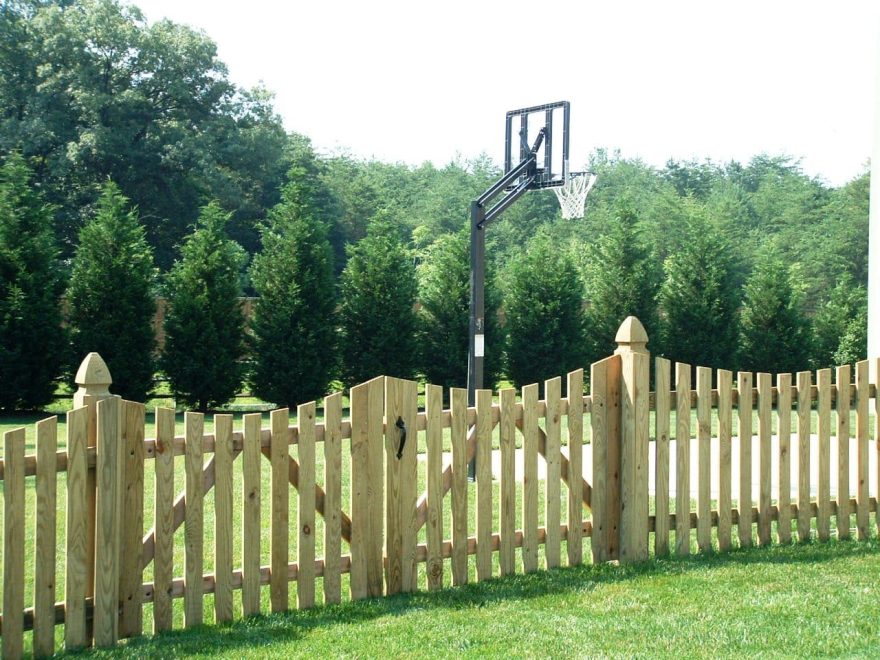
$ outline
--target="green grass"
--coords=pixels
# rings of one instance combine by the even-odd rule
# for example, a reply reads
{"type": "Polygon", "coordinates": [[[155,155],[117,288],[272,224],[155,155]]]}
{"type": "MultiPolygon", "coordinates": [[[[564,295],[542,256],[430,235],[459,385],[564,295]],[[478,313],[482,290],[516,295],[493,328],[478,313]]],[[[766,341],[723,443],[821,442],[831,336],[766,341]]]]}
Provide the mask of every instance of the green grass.
{"type": "Polygon", "coordinates": [[[866,542],[837,542],[756,549],[684,559],[655,560],[632,566],[584,566],[498,579],[439,592],[404,595],[250,619],[222,627],[207,626],[135,640],[112,651],[92,652],[97,657],[414,657],[535,657],[609,656],[618,657],[814,657],[818,656],[877,657],[880,647],[880,617],[876,616],[880,587],[880,546],[876,538],[866,542]]]}

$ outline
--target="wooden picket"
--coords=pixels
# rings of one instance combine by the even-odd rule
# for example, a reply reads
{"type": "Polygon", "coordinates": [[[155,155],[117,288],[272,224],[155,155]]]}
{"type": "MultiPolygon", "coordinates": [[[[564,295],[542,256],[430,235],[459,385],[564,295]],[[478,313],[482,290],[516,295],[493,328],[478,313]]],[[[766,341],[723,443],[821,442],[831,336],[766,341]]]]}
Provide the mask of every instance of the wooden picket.
{"type": "Polygon", "coordinates": [[[8,658],[18,658],[23,653],[25,562],[25,429],[18,429],[4,433],[4,527],[3,550],[4,571],[3,576],[3,605],[2,656],[8,658]]]}
{"type": "Polygon", "coordinates": [[[838,538],[845,539],[850,537],[850,517],[849,512],[850,490],[849,476],[850,460],[849,442],[850,434],[850,398],[848,394],[851,378],[851,368],[849,364],[836,368],[836,410],[837,424],[835,438],[838,450],[837,499],[837,512],[836,521],[838,538]]]}
{"type": "Polygon", "coordinates": [[[777,504],[778,515],[777,524],[777,536],[779,544],[788,544],[791,540],[791,420],[792,398],[791,374],[778,374],[777,381],[778,400],[777,404],[778,452],[778,481],[777,504]]]}
{"type": "Polygon", "coordinates": [[[174,570],[173,562],[174,500],[174,455],[175,415],[174,410],[166,408],[156,408],[155,413],[156,440],[155,447],[155,475],[154,498],[155,522],[155,547],[153,563],[153,606],[154,634],[172,628],[172,604],[171,593],[174,570]]]}
{"type": "Polygon", "coordinates": [[[797,524],[798,540],[803,543],[810,538],[810,531],[812,515],[811,510],[811,494],[810,490],[811,432],[812,397],[811,373],[807,371],[797,373],[797,396],[798,424],[797,431],[798,453],[798,516],[797,524]]]}
{"type": "Polygon", "coordinates": [[[771,497],[771,468],[772,446],[772,376],[768,373],[759,373],[757,377],[759,426],[758,430],[759,456],[759,489],[758,512],[758,536],[759,544],[763,546],[769,544],[771,540],[771,521],[770,517],[771,497]]]}
{"type": "Polygon", "coordinates": [[[427,470],[427,509],[428,513],[426,537],[427,547],[426,572],[427,588],[432,590],[441,588],[443,583],[443,558],[442,554],[443,532],[443,504],[442,483],[443,451],[443,427],[442,423],[443,403],[443,387],[428,384],[426,388],[425,397],[427,470]]]}
{"type": "Polygon", "coordinates": [[[719,551],[724,552],[730,549],[732,532],[732,391],[732,372],[725,370],[717,370],[718,396],[719,461],[718,512],[718,545],[719,551]]]}
{"type": "Polygon", "coordinates": [[[243,416],[244,429],[242,457],[243,488],[242,507],[242,545],[243,549],[242,570],[242,603],[243,617],[253,616],[260,613],[260,557],[261,553],[260,532],[261,506],[260,454],[261,436],[261,415],[256,413],[243,416]]]}
{"type": "Polygon", "coordinates": [[[203,452],[204,414],[189,412],[185,416],[185,476],[186,498],[185,502],[184,589],[184,623],[186,627],[201,625],[203,621],[204,600],[203,595],[204,532],[203,505],[203,452]]]}
{"type": "Polygon", "coordinates": [[[215,471],[214,500],[214,599],[215,619],[217,623],[233,620],[233,592],[232,583],[233,561],[233,470],[232,466],[233,456],[232,440],[233,430],[233,415],[214,415],[214,461],[215,471]]]}
{"type": "Polygon", "coordinates": [[[454,388],[451,392],[451,434],[452,456],[452,565],[453,585],[460,585],[466,583],[468,578],[467,553],[468,536],[467,457],[467,390],[454,388]]]}
{"type": "Polygon", "coordinates": [[[95,647],[113,646],[118,638],[119,572],[120,550],[120,513],[119,509],[123,453],[120,446],[120,400],[116,396],[97,402],[97,448],[95,572],[93,631],[95,647]]]}
{"type": "Polygon", "coordinates": [[[690,435],[691,406],[690,402],[691,380],[691,366],[687,364],[677,363],[676,370],[676,554],[680,556],[689,555],[690,549],[690,435]]]}
{"type": "Polygon", "coordinates": [[[857,462],[856,515],[857,535],[860,540],[865,540],[868,535],[868,525],[870,500],[869,493],[869,457],[868,448],[869,436],[868,432],[869,378],[869,364],[866,360],[857,363],[855,378],[856,400],[856,431],[855,436],[857,451],[857,462]]]}
{"type": "Polygon", "coordinates": [[[569,567],[582,564],[583,548],[582,544],[583,530],[583,504],[584,492],[583,467],[583,447],[584,441],[583,424],[584,408],[583,385],[583,369],[569,373],[567,382],[568,430],[568,509],[567,554],[569,567]]]}
{"type": "Polygon", "coordinates": [[[323,578],[324,600],[327,605],[341,602],[342,498],[342,393],[336,393],[324,398],[324,478],[325,490],[324,525],[324,565],[323,578]]]}
{"type": "Polygon", "coordinates": [[[476,568],[477,580],[484,580],[492,577],[492,528],[493,524],[492,493],[492,465],[491,460],[492,438],[492,392],[488,390],[476,390],[476,452],[475,456],[476,480],[476,568]]]}
{"type": "Polygon", "coordinates": [[[57,500],[57,474],[54,460],[57,449],[57,418],[53,417],[36,423],[36,484],[34,590],[33,648],[35,656],[50,656],[54,654],[55,600],[56,520],[57,500]]]}
{"type": "Polygon", "coordinates": [[[828,541],[830,534],[830,519],[831,511],[830,488],[830,451],[831,391],[831,369],[822,369],[817,372],[818,400],[818,487],[817,506],[818,510],[817,521],[817,534],[820,541],[828,541]]]}
{"type": "Polygon", "coordinates": [[[516,526],[515,469],[516,409],[516,390],[508,388],[499,392],[500,408],[500,422],[499,439],[501,471],[499,524],[500,528],[500,542],[499,559],[501,576],[515,573],[515,530],[516,526]]]}
{"type": "Polygon", "coordinates": [[[86,486],[88,466],[87,460],[88,408],[78,408],[67,413],[66,419],[67,437],[67,503],[65,589],[65,623],[64,632],[65,648],[69,650],[79,649],[87,644],[86,608],[87,542],[87,523],[86,516],[88,505],[86,486]]]}
{"type": "Polygon", "coordinates": [[[671,362],[663,358],[656,358],[655,363],[655,519],[655,554],[659,556],[667,555],[669,551],[669,486],[670,464],[669,438],[670,424],[671,362]]]}
{"type": "Polygon", "coordinates": [[[704,367],[697,367],[697,419],[698,467],[697,539],[699,550],[705,552],[711,550],[711,470],[711,410],[712,370],[704,367]]]}
{"type": "Polygon", "coordinates": [[[739,372],[737,379],[737,390],[738,402],[737,407],[738,419],[739,463],[740,475],[738,497],[738,519],[737,528],[740,547],[749,547],[752,542],[752,446],[753,380],[751,372],[739,372]]]}

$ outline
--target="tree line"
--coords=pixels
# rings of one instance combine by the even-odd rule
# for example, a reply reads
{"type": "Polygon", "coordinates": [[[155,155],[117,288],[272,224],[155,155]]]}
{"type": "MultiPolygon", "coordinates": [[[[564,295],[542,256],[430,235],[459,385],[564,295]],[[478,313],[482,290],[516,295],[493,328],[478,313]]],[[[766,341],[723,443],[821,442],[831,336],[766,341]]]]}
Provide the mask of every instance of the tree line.
{"type": "MultiPolygon", "coordinates": [[[[136,8],[110,0],[73,2],[18,0],[0,8],[0,179],[0,370],[7,385],[0,408],[38,407],[52,395],[54,379],[91,349],[101,351],[114,376],[116,392],[138,400],[149,392],[157,369],[167,376],[178,399],[200,408],[221,405],[245,380],[265,400],[291,405],[323,395],[335,380],[349,385],[382,373],[458,386],[466,382],[469,202],[502,174],[490,158],[413,166],[358,159],[344,153],[317,154],[306,136],[285,133],[266,90],[241,90],[231,84],[208,36],[166,21],[148,25],[136,8]],[[169,297],[165,351],[157,357],[150,322],[158,292],[169,297]],[[245,330],[236,299],[242,292],[259,297],[251,327],[245,330]],[[58,299],[65,292],[70,305],[67,326],[62,326],[58,299]]],[[[598,148],[584,165],[599,175],[582,221],[561,221],[554,197],[546,191],[529,193],[487,231],[487,384],[504,377],[518,385],[554,376],[611,354],[617,325],[628,314],[639,316],[648,331],[652,353],[702,366],[785,372],[851,361],[866,356],[868,174],[837,188],[805,175],[792,157],[759,155],[746,164],[671,160],[662,169],[598,148]]]]}

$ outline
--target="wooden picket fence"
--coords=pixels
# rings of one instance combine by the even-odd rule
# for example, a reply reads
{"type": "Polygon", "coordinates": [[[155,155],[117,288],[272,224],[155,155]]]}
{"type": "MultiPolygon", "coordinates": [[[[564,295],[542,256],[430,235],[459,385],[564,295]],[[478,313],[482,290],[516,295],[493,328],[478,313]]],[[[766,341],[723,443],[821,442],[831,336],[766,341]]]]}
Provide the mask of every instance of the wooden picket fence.
{"type": "Polygon", "coordinates": [[[60,647],[107,646],[141,633],[151,618],[153,633],[184,626],[357,599],[465,583],[538,568],[581,564],[585,548],[594,561],[637,561],[655,554],[706,552],[753,544],[753,523],[760,544],[793,539],[829,539],[834,516],[839,538],[850,535],[850,513],[859,539],[869,535],[869,514],[877,511],[880,444],[869,452],[870,399],[876,425],[880,414],[876,385],[868,383],[868,363],[828,370],[775,377],[697,368],[694,388],[691,366],[656,358],[652,393],[645,333],[628,318],[618,336],[618,353],[590,367],[590,395],[584,395],[584,370],[569,373],[565,398],[560,377],[522,390],[478,391],[471,407],[465,390],[451,389],[447,408],[442,387],[426,385],[422,410],[417,383],[383,376],[351,389],[348,417],[339,392],[324,399],[322,420],[315,402],[298,406],[294,425],[287,409],[273,411],[265,429],[260,414],[245,414],[238,430],[231,415],[214,415],[212,433],[205,433],[203,414],[186,413],[183,435],[176,435],[174,410],[155,410],[155,437],[146,438],[146,407],[114,397],[83,396],[83,405],[67,414],[64,447],[59,452],[57,419],[37,423],[35,455],[25,455],[25,429],[6,432],[0,471],[4,499],[2,656],[49,655],[60,647]],[[62,544],[55,543],[59,511],[66,518],[62,544]],[[467,463],[476,458],[476,484],[467,482],[467,463]],[[27,552],[33,550],[33,570],[25,571],[27,552]],[[691,442],[692,413],[696,412],[696,440],[691,442]],[[175,472],[186,484],[175,494],[175,472]],[[752,465],[757,459],[757,489],[753,488],[752,465]],[[873,460],[874,497],[868,493],[873,460]],[[33,511],[25,504],[32,489],[33,511]],[[832,474],[832,446],[838,473],[832,474]],[[182,541],[182,562],[174,553],[182,541]]]}

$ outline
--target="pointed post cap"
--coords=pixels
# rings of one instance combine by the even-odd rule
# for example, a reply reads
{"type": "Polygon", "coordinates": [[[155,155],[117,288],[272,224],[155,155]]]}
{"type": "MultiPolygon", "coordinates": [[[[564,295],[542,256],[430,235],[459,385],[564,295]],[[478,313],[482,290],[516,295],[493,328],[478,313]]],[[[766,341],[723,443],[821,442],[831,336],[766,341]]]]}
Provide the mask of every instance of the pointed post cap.
{"type": "Polygon", "coordinates": [[[108,368],[102,357],[96,351],[88,354],[81,364],[75,376],[75,383],[79,386],[74,395],[74,406],[79,407],[83,405],[84,396],[93,396],[99,399],[110,397],[109,387],[113,382],[108,368]]]}
{"type": "Polygon", "coordinates": [[[634,316],[628,316],[621,324],[616,335],[615,340],[619,345],[614,354],[620,354],[625,352],[642,353],[648,354],[646,346],[648,342],[648,336],[641,322],[634,316]]]}

